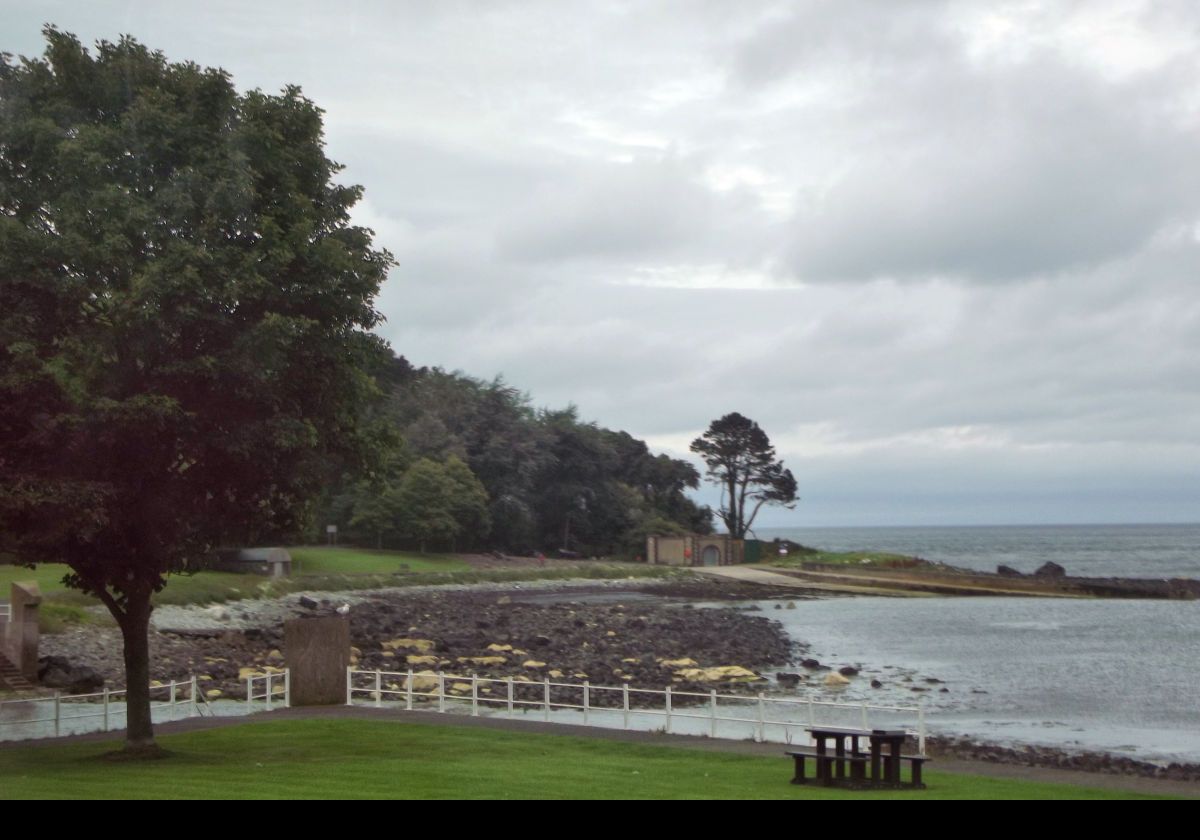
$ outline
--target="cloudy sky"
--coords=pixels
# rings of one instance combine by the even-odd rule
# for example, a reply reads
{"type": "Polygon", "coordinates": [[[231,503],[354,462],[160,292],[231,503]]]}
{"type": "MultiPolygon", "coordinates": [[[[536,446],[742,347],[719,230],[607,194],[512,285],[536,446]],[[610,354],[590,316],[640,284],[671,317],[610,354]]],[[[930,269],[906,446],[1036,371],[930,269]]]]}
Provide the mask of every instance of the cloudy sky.
{"type": "Polygon", "coordinates": [[[510,380],[544,406],[578,405],[584,417],[644,438],[655,448],[679,456],[712,419],[734,410],[758,420],[800,482],[801,505],[762,516],[764,525],[921,524],[1200,521],[1200,6],[1192,2],[568,2],[45,2],[0,1],[0,50],[40,54],[40,27],[49,21],[89,42],[128,33],[175,59],[225,67],[242,88],[297,84],[325,110],[329,152],[367,192],[357,216],[399,260],[380,299],[387,339],[412,362],[510,380]]]}

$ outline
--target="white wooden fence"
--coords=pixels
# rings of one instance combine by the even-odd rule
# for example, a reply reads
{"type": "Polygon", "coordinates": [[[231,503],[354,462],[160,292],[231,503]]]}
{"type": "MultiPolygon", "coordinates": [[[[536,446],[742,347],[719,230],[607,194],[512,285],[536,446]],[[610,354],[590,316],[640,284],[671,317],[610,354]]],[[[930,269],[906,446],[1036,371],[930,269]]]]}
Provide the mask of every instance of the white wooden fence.
{"type": "Polygon", "coordinates": [[[249,707],[249,711],[253,711],[253,703],[262,700],[266,711],[271,711],[277,706],[290,707],[290,670],[283,669],[279,672],[269,672],[265,674],[248,676],[246,680],[246,700],[249,707]],[[256,691],[256,686],[261,683],[262,687],[260,691],[256,691]]]}
{"type": "MultiPolygon", "coordinates": [[[[82,732],[119,730],[125,727],[126,713],[125,690],[105,690],[86,694],[64,695],[57,692],[49,696],[0,701],[0,740],[16,740],[57,736],[82,732]]],[[[208,703],[200,692],[197,679],[194,675],[186,680],[172,680],[165,684],[150,687],[152,716],[158,711],[160,717],[175,719],[199,716],[208,703]]]]}
{"type": "MultiPolygon", "coordinates": [[[[590,681],[575,683],[479,677],[475,675],[431,674],[358,670],[350,667],[346,677],[346,705],[355,705],[356,696],[379,708],[386,700],[407,710],[435,705],[438,712],[468,713],[473,716],[496,711],[511,717],[537,710],[546,722],[555,719],[551,712],[573,711],[581,719],[564,720],[560,713],[558,721],[625,729],[645,729],[635,725],[639,717],[661,722],[661,731],[724,737],[743,737],[748,726],[755,741],[794,743],[795,737],[814,725],[850,725],[869,730],[879,715],[908,717],[902,723],[916,738],[920,754],[925,752],[926,729],[923,705],[908,707],[836,702],[811,698],[769,697],[761,692],[751,696],[710,692],[678,691],[669,686],[659,689],[591,685],[590,681]],[[580,702],[565,702],[552,696],[570,692],[580,702]],[[619,697],[619,704],[595,702],[598,697],[619,697]],[[652,697],[652,707],[637,706],[637,698],[652,697]],[[721,724],[734,724],[743,734],[731,733],[721,724]],[[426,690],[416,690],[417,682],[432,683],[426,690]]],[[[894,720],[887,722],[889,729],[898,725],[894,720]]]]}
{"type": "MultiPolygon", "coordinates": [[[[124,729],[126,725],[126,691],[105,689],[98,692],[74,695],[34,696],[0,702],[0,740],[26,740],[87,732],[106,732],[124,729]]],[[[151,686],[151,714],[156,723],[216,714],[196,676],[182,680],[172,680],[166,684],[151,686]]],[[[256,703],[268,710],[290,707],[290,672],[284,668],[280,672],[251,676],[246,679],[246,699],[244,707],[226,707],[225,713],[236,715],[257,712],[256,703]]]]}

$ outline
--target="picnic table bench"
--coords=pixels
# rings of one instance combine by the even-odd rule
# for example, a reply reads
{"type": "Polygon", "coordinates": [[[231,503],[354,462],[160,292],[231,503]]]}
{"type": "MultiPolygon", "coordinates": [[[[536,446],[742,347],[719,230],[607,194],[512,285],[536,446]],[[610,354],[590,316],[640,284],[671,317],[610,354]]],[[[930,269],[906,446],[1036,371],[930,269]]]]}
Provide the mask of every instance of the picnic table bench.
{"type": "Polygon", "coordinates": [[[811,781],[827,786],[842,784],[855,787],[924,787],[921,770],[928,757],[923,755],[904,755],[901,750],[907,734],[906,730],[862,729],[835,727],[810,727],[809,731],[816,746],[789,750],[785,753],[794,759],[795,767],[792,783],[797,784],[810,783],[805,771],[807,759],[814,759],[815,776],[811,781]],[[911,769],[911,783],[902,782],[902,766],[907,763],[911,769]],[[860,739],[869,742],[869,753],[860,749],[860,739]],[[833,742],[833,751],[829,749],[829,742],[833,742]]]}

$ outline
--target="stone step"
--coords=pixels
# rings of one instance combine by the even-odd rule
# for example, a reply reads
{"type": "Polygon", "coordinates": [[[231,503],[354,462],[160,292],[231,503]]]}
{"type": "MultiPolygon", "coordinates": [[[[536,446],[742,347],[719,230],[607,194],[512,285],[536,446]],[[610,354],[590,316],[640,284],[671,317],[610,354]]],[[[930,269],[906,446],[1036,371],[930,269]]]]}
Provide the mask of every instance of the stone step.
{"type": "Polygon", "coordinates": [[[12,691],[24,691],[33,690],[34,687],[13,663],[6,657],[4,653],[0,652],[0,685],[12,691]]]}

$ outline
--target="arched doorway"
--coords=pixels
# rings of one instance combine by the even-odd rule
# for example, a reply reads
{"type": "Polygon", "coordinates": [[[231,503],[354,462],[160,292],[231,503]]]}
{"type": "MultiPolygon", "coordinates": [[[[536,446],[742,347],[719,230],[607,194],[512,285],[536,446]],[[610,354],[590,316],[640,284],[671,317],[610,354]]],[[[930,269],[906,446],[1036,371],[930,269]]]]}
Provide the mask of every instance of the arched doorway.
{"type": "Polygon", "coordinates": [[[716,566],[720,565],[720,551],[718,547],[710,544],[703,549],[701,558],[703,566],[716,566]]]}

